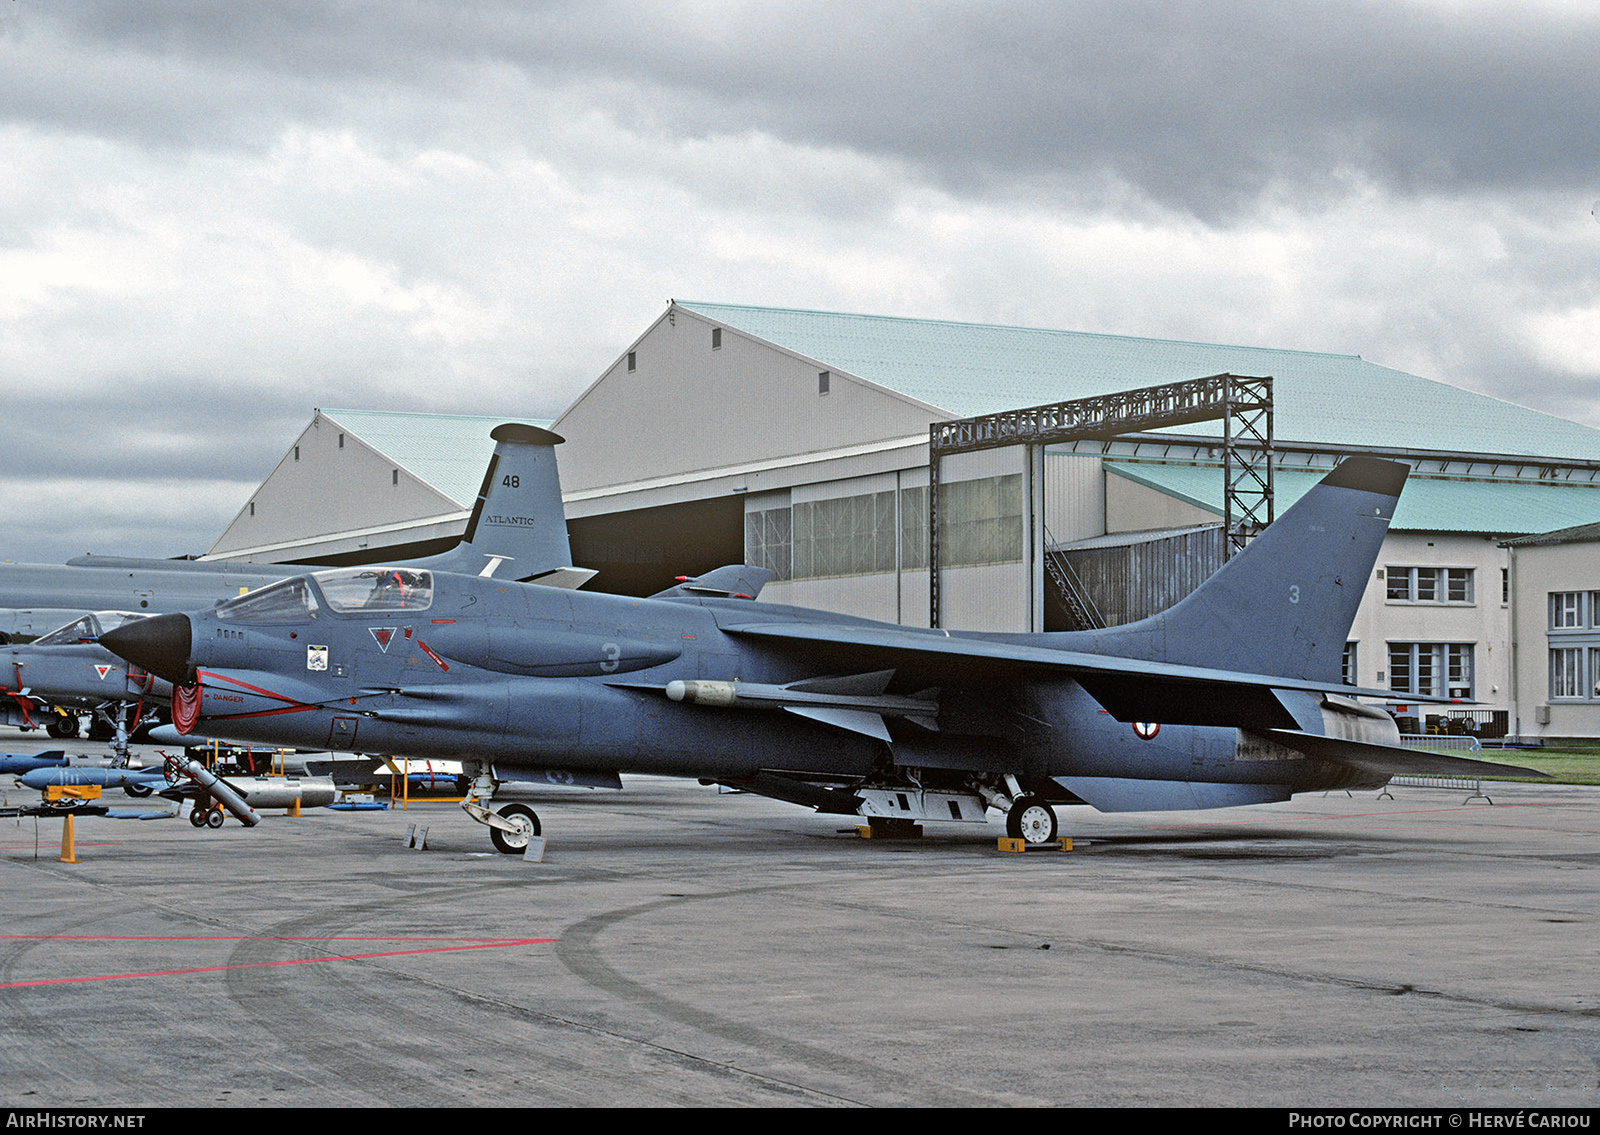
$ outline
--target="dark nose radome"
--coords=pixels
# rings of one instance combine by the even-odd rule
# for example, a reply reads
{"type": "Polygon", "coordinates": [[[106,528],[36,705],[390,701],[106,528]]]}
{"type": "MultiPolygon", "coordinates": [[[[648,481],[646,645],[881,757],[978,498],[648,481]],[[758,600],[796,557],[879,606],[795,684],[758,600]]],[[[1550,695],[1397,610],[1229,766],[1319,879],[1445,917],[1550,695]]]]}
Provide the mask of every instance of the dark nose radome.
{"type": "Polygon", "coordinates": [[[190,659],[192,635],[192,625],[188,616],[182,613],[161,615],[131,622],[99,636],[98,643],[121,657],[175,685],[187,684],[191,679],[190,659]]]}

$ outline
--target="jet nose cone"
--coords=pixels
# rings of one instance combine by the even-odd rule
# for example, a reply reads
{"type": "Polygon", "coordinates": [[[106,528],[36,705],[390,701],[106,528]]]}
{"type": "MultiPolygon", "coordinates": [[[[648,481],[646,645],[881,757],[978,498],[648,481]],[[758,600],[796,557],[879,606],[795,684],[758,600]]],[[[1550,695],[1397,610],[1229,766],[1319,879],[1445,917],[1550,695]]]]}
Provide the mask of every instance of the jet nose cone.
{"type": "Polygon", "coordinates": [[[166,614],[130,622],[99,637],[99,644],[121,657],[175,685],[183,685],[191,681],[190,657],[193,627],[188,616],[183,614],[166,614]]]}

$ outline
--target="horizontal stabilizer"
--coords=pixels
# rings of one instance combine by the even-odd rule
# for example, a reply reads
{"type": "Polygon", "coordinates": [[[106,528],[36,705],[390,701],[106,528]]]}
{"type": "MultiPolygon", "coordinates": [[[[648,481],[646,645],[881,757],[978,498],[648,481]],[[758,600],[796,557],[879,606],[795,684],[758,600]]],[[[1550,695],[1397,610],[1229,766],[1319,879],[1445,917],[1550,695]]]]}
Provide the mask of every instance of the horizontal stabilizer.
{"type": "MultiPolygon", "coordinates": [[[[562,589],[573,590],[580,588],[599,572],[595,569],[566,566],[553,569],[525,577],[523,582],[562,589]]],[[[485,570],[481,575],[490,574],[485,570]]]]}
{"type": "Polygon", "coordinates": [[[674,586],[654,594],[650,598],[665,598],[703,596],[755,599],[774,575],[770,570],[752,565],[726,565],[696,577],[680,577],[674,586]]]}
{"type": "Polygon", "coordinates": [[[1492,776],[1550,779],[1547,774],[1528,768],[1425,751],[1337,738],[1285,729],[1272,729],[1271,736],[1278,743],[1316,758],[1376,774],[1467,777],[1492,776]]]}

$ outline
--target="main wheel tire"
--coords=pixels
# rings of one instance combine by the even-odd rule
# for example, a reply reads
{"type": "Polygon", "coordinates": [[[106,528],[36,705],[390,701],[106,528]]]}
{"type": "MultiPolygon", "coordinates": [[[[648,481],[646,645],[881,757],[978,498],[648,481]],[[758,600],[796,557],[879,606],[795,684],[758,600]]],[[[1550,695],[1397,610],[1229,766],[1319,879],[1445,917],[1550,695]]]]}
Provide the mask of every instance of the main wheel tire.
{"type": "Polygon", "coordinates": [[[213,829],[220,829],[223,825],[225,821],[225,815],[221,808],[212,808],[206,813],[205,820],[206,825],[213,829]]]}
{"type": "Polygon", "coordinates": [[[78,718],[70,715],[66,716],[55,714],[46,723],[46,733],[53,738],[62,739],[77,737],[80,729],[78,718]]]}
{"type": "Polygon", "coordinates": [[[1057,833],[1057,818],[1053,807],[1038,796],[1022,796],[1015,801],[1007,815],[1007,832],[1009,837],[1023,839],[1028,845],[1044,845],[1055,840],[1057,833]]]}
{"type": "Polygon", "coordinates": [[[192,826],[198,829],[205,826],[206,822],[206,811],[201,808],[193,808],[189,815],[189,820],[192,826]]]}
{"type": "Polygon", "coordinates": [[[137,798],[149,797],[154,789],[149,784],[128,783],[124,783],[124,793],[137,798]]]}
{"type": "Polygon", "coordinates": [[[513,802],[497,810],[498,815],[516,825],[516,831],[508,831],[492,825],[489,830],[491,841],[498,851],[508,854],[523,854],[532,838],[540,835],[542,828],[536,814],[530,807],[513,802]]]}

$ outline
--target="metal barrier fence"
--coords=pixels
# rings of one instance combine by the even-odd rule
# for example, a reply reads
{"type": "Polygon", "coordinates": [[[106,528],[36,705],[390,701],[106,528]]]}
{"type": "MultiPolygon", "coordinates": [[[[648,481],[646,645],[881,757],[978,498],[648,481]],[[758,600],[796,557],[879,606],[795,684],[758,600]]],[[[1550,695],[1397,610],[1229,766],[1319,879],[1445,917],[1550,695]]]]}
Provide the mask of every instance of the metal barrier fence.
{"type": "MultiPolygon", "coordinates": [[[[1401,786],[1450,789],[1469,792],[1464,803],[1480,799],[1492,804],[1492,800],[1482,792],[1482,778],[1459,776],[1422,776],[1398,775],[1390,778],[1389,786],[1401,786]]],[[[1404,747],[1425,751],[1446,752],[1465,752],[1476,755],[1481,748],[1478,738],[1473,736],[1429,735],[1403,735],[1399,738],[1404,747]]],[[[1380,794],[1380,799],[1388,795],[1386,787],[1380,794]]]]}

